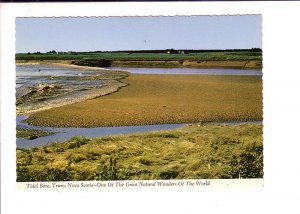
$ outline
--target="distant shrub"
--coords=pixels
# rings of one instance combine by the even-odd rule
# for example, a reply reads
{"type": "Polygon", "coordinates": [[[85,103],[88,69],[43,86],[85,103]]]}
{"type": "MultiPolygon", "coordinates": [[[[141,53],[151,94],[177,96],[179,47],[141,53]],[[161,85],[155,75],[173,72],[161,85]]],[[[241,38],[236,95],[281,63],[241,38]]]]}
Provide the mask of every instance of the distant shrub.
{"type": "Polygon", "coordinates": [[[83,66],[100,67],[110,67],[112,63],[112,61],[111,60],[103,59],[96,60],[94,59],[86,59],[84,60],[74,61],[73,64],[76,65],[83,66]]]}

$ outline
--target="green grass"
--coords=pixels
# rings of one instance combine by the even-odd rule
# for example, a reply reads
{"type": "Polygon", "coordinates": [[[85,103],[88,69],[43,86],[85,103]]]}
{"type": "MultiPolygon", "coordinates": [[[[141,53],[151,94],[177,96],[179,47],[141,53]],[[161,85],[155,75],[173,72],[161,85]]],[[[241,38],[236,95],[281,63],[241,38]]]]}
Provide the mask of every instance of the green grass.
{"type": "Polygon", "coordinates": [[[123,81],[130,84],[117,92],[109,95],[86,101],[74,104],[47,110],[30,115],[26,122],[32,124],[41,126],[64,127],[84,127],[138,125],[153,124],[184,123],[195,123],[201,121],[241,121],[262,120],[262,78],[258,76],[216,76],[194,75],[151,75],[133,74],[123,81]]]}
{"type": "Polygon", "coordinates": [[[99,59],[114,60],[191,60],[193,61],[204,60],[262,60],[262,52],[242,51],[237,52],[233,51],[227,51],[225,52],[204,52],[184,54],[178,54],[156,53],[89,53],[91,54],[85,53],[86,54],[80,53],[75,54],[70,53],[62,54],[51,54],[47,53],[43,54],[16,54],[16,60],[95,60],[99,59]]]}
{"type": "Polygon", "coordinates": [[[204,179],[227,178],[263,178],[263,172],[262,125],[199,125],[195,124],[178,129],[167,131],[162,131],[88,139],[81,137],[75,137],[65,143],[55,143],[44,147],[28,149],[17,149],[17,181],[53,181],[76,180],[136,180],[175,179],[204,179]]]}
{"type": "Polygon", "coordinates": [[[16,134],[17,138],[23,138],[31,140],[41,137],[52,135],[55,133],[53,133],[44,131],[28,129],[25,129],[17,127],[16,132],[17,130],[16,134]]]}

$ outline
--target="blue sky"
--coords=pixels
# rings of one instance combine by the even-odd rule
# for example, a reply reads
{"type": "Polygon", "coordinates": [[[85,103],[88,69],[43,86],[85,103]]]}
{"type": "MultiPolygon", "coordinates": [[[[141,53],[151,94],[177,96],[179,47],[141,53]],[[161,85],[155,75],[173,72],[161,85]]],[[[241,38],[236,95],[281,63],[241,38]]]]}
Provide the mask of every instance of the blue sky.
{"type": "Polygon", "coordinates": [[[46,52],[51,50],[62,51],[88,51],[141,50],[164,49],[233,49],[262,48],[261,15],[243,15],[241,16],[197,16],[187,17],[183,16],[171,17],[104,17],[86,18],[82,17],[78,18],[16,18],[16,52],[18,53],[37,52],[35,51],[46,52]]]}

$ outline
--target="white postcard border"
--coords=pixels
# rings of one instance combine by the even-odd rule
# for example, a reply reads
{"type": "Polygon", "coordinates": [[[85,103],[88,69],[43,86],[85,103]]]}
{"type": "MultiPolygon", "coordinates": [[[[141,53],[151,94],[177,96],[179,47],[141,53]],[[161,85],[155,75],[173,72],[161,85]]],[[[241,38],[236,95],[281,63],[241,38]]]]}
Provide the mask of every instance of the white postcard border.
{"type": "Polygon", "coordinates": [[[1,177],[2,209],[3,213],[16,213],[20,212],[31,213],[53,213],[59,211],[70,213],[94,212],[98,210],[106,212],[114,211],[119,212],[129,211],[133,213],[185,213],[214,212],[247,213],[275,211],[289,213],[296,213],[300,211],[297,202],[300,197],[299,190],[299,163],[298,145],[299,137],[299,102],[293,100],[298,96],[295,92],[299,91],[299,75],[295,73],[298,67],[300,45],[299,41],[300,35],[298,26],[300,3],[296,2],[195,2],[151,3],[136,3],[75,3],[55,4],[51,3],[29,4],[1,4],[0,22],[1,30],[1,160],[1,177]],[[96,191],[83,190],[53,191],[24,191],[17,188],[15,168],[15,124],[14,87],[15,81],[14,68],[15,32],[14,25],[15,17],[92,16],[155,16],[162,15],[167,16],[186,15],[237,15],[239,14],[262,14],[263,19],[264,109],[264,187],[258,188],[248,188],[244,186],[236,188],[156,188],[129,188],[124,191],[119,188],[96,191]],[[288,56],[277,53],[279,51],[288,52],[288,56]],[[285,76],[281,75],[281,70],[285,70],[285,76]],[[294,120],[286,120],[286,116],[294,120]],[[285,124],[288,128],[284,127],[280,124],[285,124]],[[278,103],[279,98],[284,100],[278,103]],[[49,206],[48,200],[52,200],[49,206]]]}

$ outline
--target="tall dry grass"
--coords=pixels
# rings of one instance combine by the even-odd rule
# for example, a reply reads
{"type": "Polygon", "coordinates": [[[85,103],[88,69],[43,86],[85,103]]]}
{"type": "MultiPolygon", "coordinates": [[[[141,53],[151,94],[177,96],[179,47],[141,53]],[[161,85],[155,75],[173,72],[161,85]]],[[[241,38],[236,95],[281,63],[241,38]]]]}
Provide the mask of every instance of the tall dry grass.
{"type": "Polygon", "coordinates": [[[174,130],[106,137],[91,139],[76,137],[64,143],[57,143],[40,148],[26,149],[17,149],[17,181],[90,180],[115,180],[188,179],[239,178],[263,178],[263,172],[262,125],[192,125],[174,130]]]}

